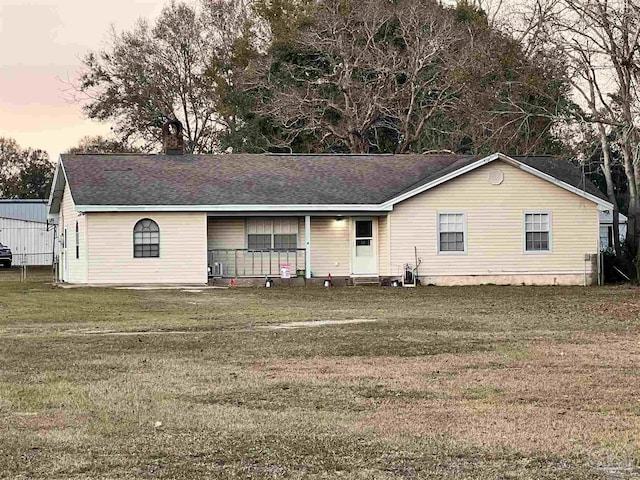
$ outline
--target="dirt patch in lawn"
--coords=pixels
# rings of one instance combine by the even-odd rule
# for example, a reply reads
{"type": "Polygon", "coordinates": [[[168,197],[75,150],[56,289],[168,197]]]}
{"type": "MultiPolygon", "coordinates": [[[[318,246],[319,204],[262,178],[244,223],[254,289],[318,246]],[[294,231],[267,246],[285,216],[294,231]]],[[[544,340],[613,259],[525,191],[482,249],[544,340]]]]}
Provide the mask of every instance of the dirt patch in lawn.
{"type": "Polygon", "coordinates": [[[328,326],[334,326],[356,324],[377,322],[377,319],[350,319],[346,320],[324,320],[300,322],[292,322],[281,324],[261,326],[257,326],[256,329],[277,330],[289,329],[310,328],[328,326]]]}
{"type": "Polygon", "coordinates": [[[525,452],[547,451],[559,455],[580,452],[590,455],[605,447],[625,457],[640,451],[640,387],[636,379],[640,370],[640,342],[622,337],[581,336],[575,340],[580,343],[558,343],[540,340],[514,348],[460,355],[445,354],[419,358],[380,357],[275,361],[255,365],[254,374],[276,382],[342,384],[356,391],[366,384],[371,392],[383,392],[378,396],[384,399],[359,420],[345,427],[356,430],[374,430],[385,436],[402,432],[415,435],[446,435],[493,449],[512,448],[525,452]],[[399,392],[415,392],[409,397],[399,392]]]}
{"type": "Polygon", "coordinates": [[[629,301],[625,301],[618,303],[611,303],[609,302],[596,304],[588,307],[589,310],[600,315],[606,315],[616,319],[623,320],[637,319],[640,318],[640,301],[631,300],[629,301]]]}

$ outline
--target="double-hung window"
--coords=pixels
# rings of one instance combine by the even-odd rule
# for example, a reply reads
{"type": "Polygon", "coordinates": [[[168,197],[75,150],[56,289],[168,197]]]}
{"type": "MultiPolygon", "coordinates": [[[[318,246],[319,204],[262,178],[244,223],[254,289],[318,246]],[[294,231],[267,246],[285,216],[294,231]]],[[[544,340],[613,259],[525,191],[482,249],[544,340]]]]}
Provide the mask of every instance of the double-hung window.
{"type": "Polygon", "coordinates": [[[465,215],[460,212],[448,213],[438,213],[438,253],[466,253],[466,240],[465,215]]]}
{"type": "Polygon", "coordinates": [[[524,217],[524,232],[525,236],[524,240],[525,252],[551,252],[551,214],[547,212],[525,212],[524,217]]]}
{"type": "Polygon", "coordinates": [[[298,241],[298,219],[295,217],[285,217],[283,218],[255,218],[247,220],[247,249],[253,251],[277,250],[286,251],[296,250],[298,241]]]}

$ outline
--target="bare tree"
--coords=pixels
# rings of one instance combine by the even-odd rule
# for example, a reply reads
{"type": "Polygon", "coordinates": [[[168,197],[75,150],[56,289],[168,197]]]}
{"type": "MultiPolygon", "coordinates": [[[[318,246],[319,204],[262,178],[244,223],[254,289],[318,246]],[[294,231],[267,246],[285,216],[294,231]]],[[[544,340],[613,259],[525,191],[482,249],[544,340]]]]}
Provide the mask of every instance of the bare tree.
{"type": "Polygon", "coordinates": [[[405,152],[419,138],[428,122],[436,112],[443,112],[454,105],[460,86],[454,73],[463,72],[468,50],[450,17],[432,0],[390,2],[382,0],[366,0],[356,6],[335,0],[325,0],[318,4],[313,24],[301,31],[294,44],[295,53],[285,52],[290,57],[284,62],[267,56],[256,67],[248,84],[255,92],[268,92],[261,96],[260,113],[273,117],[283,124],[288,134],[282,144],[290,144],[300,134],[319,131],[323,140],[343,145],[349,152],[365,152],[377,147],[378,134],[383,131],[396,137],[396,152],[405,152]]]}
{"type": "Polygon", "coordinates": [[[462,3],[467,3],[475,9],[483,12],[486,16],[489,27],[496,28],[503,25],[505,9],[510,6],[510,2],[503,0],[465,0],[456,2],[459,4],[462,3]]]}
{"type": "Polygon", "coordinates": [[[114,138],[104,137],[100,135],[94,136],[86,136],[80,139],[77,145],[68,149],[66,153],[73,154],[107,154],[130,153],[143,153],[143,151],[134,145],[132,145],[114,138]]]}
{"type": "Polygon", "coordinates": [[[615,133],[616,148],[621,154],[629,192],[627,243],[631,255],[635,257],[637,270],[640,278],[640,164],[640,115],[640,99],[639,95],[640,75],[640,2],[636,0],[560,0],[553,9],[545,12],[545,17],[539,20],[546,30],[545,41],[553,43],[558,53],[566,58],[572,71],[571,82],[575,92],[588,113],[582,120],[594,126],[602,148],[602,169],[607,186],[607,195],[615,207],[614,222],[616,252],[620,253],[618,242],[618,212],[611,170],[612,164],[610,139],[611,133],[615,133]]]}
{"type": "Polygon", "coordinates": [[[219,133],[228,127],[224,112],[224,86],[231,81],[232,73],[229,63],[238,51],[237,39],[249,28],[247,0],[203,0],[197,5],[172,2],[164,8],[158,19],[152,25],[141,19],[131,31],[111,33],[108,47],[102,51],[89,53],[84,60],[84,67],[77,90],[87,115],[94,119],[113,122],[113,130],[118,139],[126,143],[140,143],[146,152],[160,147],[160,128],[167,119],[179,119],[184,127],[186,148],[190,152],[208,152],[217,150],[219,133]]]}

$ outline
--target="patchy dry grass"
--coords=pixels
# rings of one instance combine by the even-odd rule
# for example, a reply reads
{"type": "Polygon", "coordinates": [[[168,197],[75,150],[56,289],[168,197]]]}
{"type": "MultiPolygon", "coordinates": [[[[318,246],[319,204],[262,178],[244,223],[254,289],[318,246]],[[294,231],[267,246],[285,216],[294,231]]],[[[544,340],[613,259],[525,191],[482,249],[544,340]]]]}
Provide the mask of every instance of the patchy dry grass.
{"type": "Polygon", "coordinates": [[[640,324],[637,288],[559,288],[494,287],[394,289],[362,288],[316,288],[208,290],[201,293],[96,289],[59,290],[45,283],[0,282],[0,478],[312,478],[579,479],[638,478],[640,462],[640,324]],[[293,322],[369,319],[375,322],[292,329],[256,328],[293,322]]]}

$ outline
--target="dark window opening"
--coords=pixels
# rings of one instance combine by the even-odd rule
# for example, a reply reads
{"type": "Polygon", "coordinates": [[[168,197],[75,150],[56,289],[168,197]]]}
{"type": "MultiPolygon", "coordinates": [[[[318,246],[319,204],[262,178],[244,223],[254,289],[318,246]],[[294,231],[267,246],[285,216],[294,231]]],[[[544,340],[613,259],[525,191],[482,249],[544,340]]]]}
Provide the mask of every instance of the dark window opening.
{"type": "Polygon", "coordinates": [[[447,251],[451,251],[464,252],[464,234],[461,232],[441,232],[440,235],[440,251],[444,252],[447,251]]]}
{"type": "Polygon", "coordinates": [[[247,248],[250,250],[271,250],[271,234],[248,234],[248,243],[247,248]]]}
{"type": "Polygon", "coordinates": [[[78,221],[76,221],[75,226],[75,258],[79,260],[80,255],[79,234],[79,226],[78,221]]]}
{"type": "Polygon", "coordinates": [[[297,247],[297,234],[274,234],[274,249],[279,250],[295,250],[297,247]]]}
{"type": "Polygon", "coordinates": [[[356,221],[356,238],[368,237],[372,239],[373,235],[372,224],[373,222],[369,220],[364,221],[356,221]]]}

